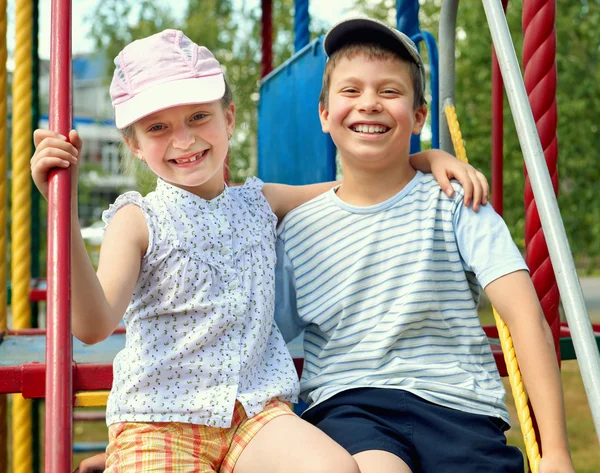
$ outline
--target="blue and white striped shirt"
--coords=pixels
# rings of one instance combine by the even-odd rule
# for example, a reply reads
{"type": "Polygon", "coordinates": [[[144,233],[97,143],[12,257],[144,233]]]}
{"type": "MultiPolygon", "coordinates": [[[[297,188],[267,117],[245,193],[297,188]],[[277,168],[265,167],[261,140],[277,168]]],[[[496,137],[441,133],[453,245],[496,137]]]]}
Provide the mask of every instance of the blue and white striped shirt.
{"type": "Polygon", "coordinates": [[[509,419],[505,406],[505,393],[486,337],[481,327],[476,309],[479,292],[478,281],[483,287],[503,275],[527,268],[503,221],[488,204],[476,213],[464,206],[462,186],[455,183],[455,197],[447,198],[431,175],[418,174],[398,195],[374,206],[360,207],[345,203],[331,190],[291,212],[279,227],[276,309],[276,320],[286,340],[291,340],[304,330],[304,369],[301,381],[301,396],[312,406],[345,390],[362,387],[383,387],[407,390],[431,402],[463,411],[509,419]]]}

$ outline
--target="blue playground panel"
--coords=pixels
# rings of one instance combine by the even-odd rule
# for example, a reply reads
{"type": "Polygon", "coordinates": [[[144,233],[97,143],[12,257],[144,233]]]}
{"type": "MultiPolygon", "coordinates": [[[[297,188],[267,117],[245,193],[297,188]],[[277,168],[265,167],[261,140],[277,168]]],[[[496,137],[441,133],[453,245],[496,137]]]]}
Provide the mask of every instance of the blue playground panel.
{"type": "Polygon", "coordinates": [[[261,84],[258,117],[258,174],[262,181],[298,185],[335,180],[336,172],[335,157],[336,149],[329,135],[322,132],[318,112],[318,103],[326,57],[322,45],[322,38],[317,38],[266,77],[261,84]]]}
{"type": "MultiPolygon", "coordinates": [[[[16,366],[27,363],[35,362],[44,363],[45,361],[46,337],[41,335],[36,336],[7,336],[0,343],[0,367],[11,366],[16,366]]],[[[125,345],[125,334],[113,334],[105,340],[95,345],[88,345],[84,344],[75,338],[73,338],[73,358],[76,363],[112,363],[114,357],[125,345]]]]}

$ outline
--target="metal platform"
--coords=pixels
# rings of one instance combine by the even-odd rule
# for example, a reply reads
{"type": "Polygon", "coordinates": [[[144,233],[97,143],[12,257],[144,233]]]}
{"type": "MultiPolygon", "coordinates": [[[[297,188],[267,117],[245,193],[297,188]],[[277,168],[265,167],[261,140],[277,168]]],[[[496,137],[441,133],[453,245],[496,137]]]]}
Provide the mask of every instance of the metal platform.
{"type": "MultiPolygon", "coordinates": [[[[22,393],[25,398],[43,398],[45,394],[45,355],[46,337],[43,330],[26,330],[12,333],[0,339],[0,393],[22,393]]],[[[112,363],[115,356],[125,345],[125,335],[122,331],[95,345],[86,345],[73,338],[73,384],[75,392],[103,390],[110,390],[113,382],[112,363]]],[[[484,330],[488,336],[494,357],[501,376],[507,376],[505,363],[498,339],[495,326],[485,326],[484,330]]],[[[568,327],[565,323],[561,327],[560,347],[563,360],[575,359],[575,354],[568,327]]],[[[302,352],[302,343],[299,336],[288,345],[292,354],[297,371],[301,374],[303,365],[302,352]]],[[[600,351],[600,324],[594,324],[593,327],[597,345],[600,351]]]]}
{"type": "MultiPolygon", "coordinates": [[[[26,330],[10,333],[0,340],[0,393],[22,393],[25,398],[43,398],[45,394],[45,377],[46,369],[45,360],[46,338],[44,330],[26,330]]],[[[94,345],[86,345],[73,338],[73,384],[75,392],[82,391],[109,390],[113,382],[112,365],[114,357],[125,345],[125,333],[115,333],[102,342],[94,345]]]]}
{"type": "MultiPolygon", "coordinates": [[[[8,366],[12,366],[35,362],[44,364],[45,360],[46,339],[45,334],[41,333],[38,335],[9,335],[4,337],[0,343],[0,368],[8,366]]],[[[113,334],[105,340],[95,345],[88,345],[84,344],[75,338],[73,338],[73,354],[74,362],[78,364],[87,363],[112,363],[115,356],[125,345],[125,334],[113,334]]]]}

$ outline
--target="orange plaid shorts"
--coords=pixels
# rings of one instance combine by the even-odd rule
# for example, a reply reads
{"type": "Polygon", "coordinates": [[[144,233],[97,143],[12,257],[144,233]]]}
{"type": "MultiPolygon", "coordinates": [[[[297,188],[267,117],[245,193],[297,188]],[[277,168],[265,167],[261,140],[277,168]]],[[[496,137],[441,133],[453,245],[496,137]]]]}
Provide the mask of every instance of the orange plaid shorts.
{"type": "Polygon", "coordinates": [[[147,472],[178,473],[198,472],[203,473],[232,473],[235,465],[243,450],[265,424],[281,415],[294,415],[289,405],[274,398],[267,405],[263,411],[252,418],[248,418],[242,405],[236,400],[231,428],[220,428],[184,423],[140,423],[124,422],[109,426],[109,444],[106,451],[107,457],[105,473],[143,473],[147,472]]]}

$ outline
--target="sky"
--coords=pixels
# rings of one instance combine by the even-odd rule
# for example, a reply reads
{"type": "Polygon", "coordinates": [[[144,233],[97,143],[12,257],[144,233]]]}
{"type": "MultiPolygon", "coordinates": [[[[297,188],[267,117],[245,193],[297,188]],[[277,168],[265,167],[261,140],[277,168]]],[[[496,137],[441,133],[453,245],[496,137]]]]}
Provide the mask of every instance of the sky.
{"type": "MultiPolygon", "coordinates": [[[[72,42],[73,54],[77,54],[89,52],[93,49],[93,44],[89,37],[89,32],[91,24],[88,17],[100,0],[73,0],[72,7],[73,17],[72,42]]],[[[318,18],[331,26],[345,16],[352,14],[348,7],[355,2],[351,0],[311,0],[309,8],[311,17],[318,18]]],[[[40,0],[40,9],[39,53],[41,58],[47,59],[49,55],[50,29],[50,0],[40,0]]],[[[14,16],[14,0],[9,2],[9,21],[8,42],[10,51],[14,48],[14,22],[10,21],[14,16]]],[[[176,17],[180,18],[184,13],[187,0],[170,0],[170,4],[176,17]]],[[[249,5],[260,5],[260,0],[247,0],[249,5]]]]}

